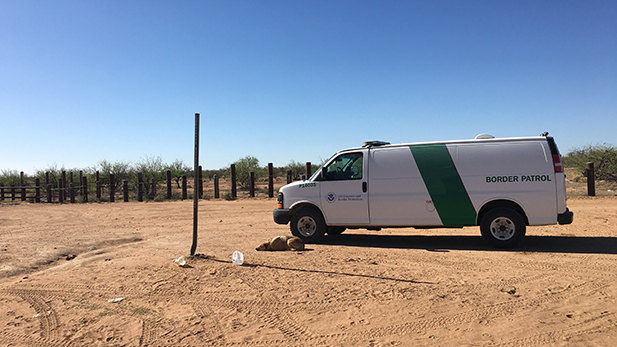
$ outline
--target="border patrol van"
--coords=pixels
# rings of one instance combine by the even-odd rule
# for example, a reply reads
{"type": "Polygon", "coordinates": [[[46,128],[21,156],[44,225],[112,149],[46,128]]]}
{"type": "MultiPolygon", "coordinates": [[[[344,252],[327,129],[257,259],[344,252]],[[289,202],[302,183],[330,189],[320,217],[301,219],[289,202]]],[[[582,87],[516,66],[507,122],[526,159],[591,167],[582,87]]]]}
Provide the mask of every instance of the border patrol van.
{"type": "Polygon", "coordinates": [[[339,234],[348,228],[376,230],[386,227],[409,227],[424,228],[480,226],[481,235],[492,246],[503,248],[511,247],[519,243],[525,235],[527,225],[570,224],[574,214],[566,206],[565,178],[560,155],[554,139],[546,133],[539,137],[497,138],[482,133],[472,140],[399,144],[376,141],[366,142],[362,147],[340,150],[308,179],[291,183],[279,189],[277,209],[273,211],[274,221],[279,224],[290,224],[292,234],[310,243],[318,241],[326,234],[339,234]]]}

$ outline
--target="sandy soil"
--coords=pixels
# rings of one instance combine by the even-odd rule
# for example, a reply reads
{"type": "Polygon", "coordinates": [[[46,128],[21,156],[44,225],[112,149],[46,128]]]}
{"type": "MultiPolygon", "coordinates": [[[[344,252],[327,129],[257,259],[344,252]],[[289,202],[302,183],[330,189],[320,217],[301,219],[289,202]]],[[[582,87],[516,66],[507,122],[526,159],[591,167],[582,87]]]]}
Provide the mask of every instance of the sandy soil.
{"type": "Polygon", "coordinates": [[[481,239],[478,228],[425,230],[405,229],[385,229],[379,232],[349,230],[301,252],[255,252],[256,245],[276,235],[289,234],[288,226],[278,226],[271,220],[275,199],[208,200],[200,202],[198,256],[188,261],[189,267],[178,267],[173,260],[189,254],[192,240],[192,201],[154,203],[28,204],[0,204],[0,346],[416,346],[433,345],[566,346],[575,345],[600,346],[614,345],[617,335],[617,197],[573,198],[567,203],[576,216],[573,225],[532,227],[520,248],[506,251],[491,249],[481,239]],[[243,251],[246,263],[240,267],[231,263],[232,252],[243,251]]]}

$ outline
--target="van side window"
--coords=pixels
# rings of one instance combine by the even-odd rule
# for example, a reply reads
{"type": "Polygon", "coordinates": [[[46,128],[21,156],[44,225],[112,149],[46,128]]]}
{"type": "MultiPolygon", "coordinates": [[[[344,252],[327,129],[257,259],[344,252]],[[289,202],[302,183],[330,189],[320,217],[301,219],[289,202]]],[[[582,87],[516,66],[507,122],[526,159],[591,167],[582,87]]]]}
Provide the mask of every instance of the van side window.
{"type": "Polygon", "coordinates": [[[363,175],[363,157],[362,153],[347,153],[339,156],[326,167],[324,169],[326,180],[351,180],[362,179],[363,175]]]}

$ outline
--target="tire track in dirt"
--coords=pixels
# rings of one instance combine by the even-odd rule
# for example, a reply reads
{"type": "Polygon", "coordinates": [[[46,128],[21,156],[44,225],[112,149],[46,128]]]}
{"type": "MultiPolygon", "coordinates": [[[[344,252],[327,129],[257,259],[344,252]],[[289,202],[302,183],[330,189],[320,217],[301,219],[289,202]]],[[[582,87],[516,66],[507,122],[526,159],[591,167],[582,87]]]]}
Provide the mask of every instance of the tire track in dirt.
{"type": "Polygon", "coordinates": [[[545,345],[561,341],[567,341],[576,336],[586,335],[592,333],[604,332],[610,329],[617,329],[617,324],[613,320],[616,314],[605,312],[599,316],[593,317],[582,322],[572,325],[567,328],[544,332],[523,338],[519,339],[515,339],[498,344],[496,345],[505,347],[512,346],[535,345],[545,345]]]}
{"type": "Polygon", "coordinates": [[[557,294],[537,296],[534,298],[503,302],[486,306],[468,311],[449,315],[443,315],[429,319],[422,319],[418,321],[397,325],[372,329],[359,333],[352,337],[346,336],[347,339],[351,338],[351,341],[357,341],[363,339],[372,339],[394,335],[407,335],[415,332],[431,330],[441,327],[463,323],[481,319],[492,318],[509,315],[514,312],[538,306],[545,303],[559,301],[582,295],[588,295],[589,293],[609,285],[605,283],[599,283],[585,282],[568,290],[557,294]]]}

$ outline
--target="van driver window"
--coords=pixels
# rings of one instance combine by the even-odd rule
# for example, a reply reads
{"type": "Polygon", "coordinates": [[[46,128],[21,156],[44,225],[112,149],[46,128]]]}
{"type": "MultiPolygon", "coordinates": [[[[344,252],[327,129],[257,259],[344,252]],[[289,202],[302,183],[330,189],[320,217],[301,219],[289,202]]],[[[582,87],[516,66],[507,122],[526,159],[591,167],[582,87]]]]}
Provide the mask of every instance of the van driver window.
{"type": "Polygon", "coordinates": [[[363,173],[363,167],[362,163],[363,159],[362,153],[347,153],[339,156],[325,168],[325,180],[349,180],[362,179],[363,173]]]}

